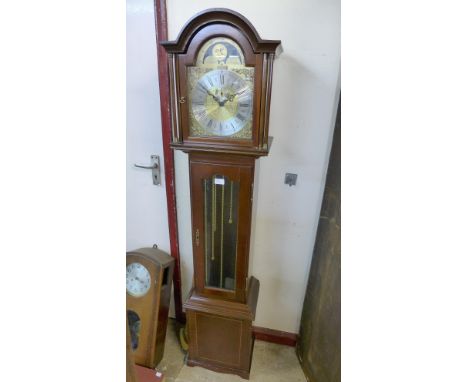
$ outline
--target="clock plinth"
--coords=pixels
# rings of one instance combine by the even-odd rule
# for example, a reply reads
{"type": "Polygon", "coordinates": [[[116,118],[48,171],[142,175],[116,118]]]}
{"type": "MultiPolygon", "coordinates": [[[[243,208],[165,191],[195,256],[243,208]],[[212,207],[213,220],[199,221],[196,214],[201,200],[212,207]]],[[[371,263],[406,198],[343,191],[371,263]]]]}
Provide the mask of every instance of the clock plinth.
{"type": "Polygon", "coordinates": [[[189,339],[189,352],[187,366],[200,366],[218,372],[236,374],[245,379],[249,379],[254,341],[252,326],[255,315],[259,290],[259,281],[251,276],[246,293],[247,299],[245,303],[224,300],[200,296],[192,290],[188,299],[184,305],[186,310],[189,339]]]}

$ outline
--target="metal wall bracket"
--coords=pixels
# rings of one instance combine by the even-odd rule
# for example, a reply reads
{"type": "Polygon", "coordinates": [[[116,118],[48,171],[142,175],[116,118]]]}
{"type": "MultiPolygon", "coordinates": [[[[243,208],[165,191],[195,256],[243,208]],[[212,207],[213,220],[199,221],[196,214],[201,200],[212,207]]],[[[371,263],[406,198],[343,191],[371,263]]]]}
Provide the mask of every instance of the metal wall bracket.
{"type": "Polygon", "coordinates": [[[161,184],[160,171],[160,159],[158,155],[151,155],[151,166],[146,166],[135,164],[133,165],[138,168],[149,169],[153,170],[152,171],[152,175],[153,183],[155,185],[159,185],[161,184]]]}

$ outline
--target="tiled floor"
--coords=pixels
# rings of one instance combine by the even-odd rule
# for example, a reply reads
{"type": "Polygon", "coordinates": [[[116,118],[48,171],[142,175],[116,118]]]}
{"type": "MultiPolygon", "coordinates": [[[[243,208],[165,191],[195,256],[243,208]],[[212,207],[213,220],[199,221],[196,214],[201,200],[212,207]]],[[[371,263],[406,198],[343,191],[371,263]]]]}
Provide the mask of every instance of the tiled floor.
{"type": "MultiPolygon", "coordinates": [[[[305,378],[297,358],[293,347],[285,346],[259,341],[255,341],[253,357],[250,377],[250,381],[255,382],[306,382],[305,378]]],[[[198,367],[187,367],[184,362],[185,354],[181,349],[178,339],[177,328],[177,324],[171,319],[168,328],[164,357],[156,369],[163,372],[165,376],[165,382],[213,382],[217,381],[224,382],[241,382],[246,380],[234,375],[224,374],[218,373],[198,367]]]]}

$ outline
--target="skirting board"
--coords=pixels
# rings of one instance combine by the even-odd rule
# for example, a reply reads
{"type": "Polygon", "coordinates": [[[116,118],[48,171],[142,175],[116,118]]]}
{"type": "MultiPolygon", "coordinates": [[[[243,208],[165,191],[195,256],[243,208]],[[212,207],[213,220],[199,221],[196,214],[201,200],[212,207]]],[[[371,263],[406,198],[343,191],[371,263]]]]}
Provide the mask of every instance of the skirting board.
{"type": "Polygon", "coordinates": [[[256,340],[258,340],[290,346],[295,347],[297,342],[297,334],[293,333],[285,332],[277,330],[265,328],[253,326],[253,333],[256,340]]]}
{"type": "MultiPolygon", "coordinates": [[[[258,340],[294,347],[296,346],[298,334],[294,333],[287,332],[266,328],[254,326],[252,328],[255,339],[258,340]]],[[[182,312],[179,323],[186,324],[186,317],[185,312],[182,312]]]]}

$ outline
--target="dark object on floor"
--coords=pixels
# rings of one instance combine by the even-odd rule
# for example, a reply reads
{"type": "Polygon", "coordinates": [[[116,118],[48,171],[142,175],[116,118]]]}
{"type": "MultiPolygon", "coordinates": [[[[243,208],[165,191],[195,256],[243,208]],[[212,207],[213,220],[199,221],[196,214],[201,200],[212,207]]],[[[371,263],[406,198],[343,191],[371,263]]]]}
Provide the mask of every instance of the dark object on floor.
{"type": "Polygon", "coordinates": [[[341,286],[340,275],[341,257],[340,180],[340,108],[339,106],[335,129],[319,223],[302,315],[297,348],[298,355],[305,374],[310,381],[319,382],[337,382],[341,380],[341,330],[341,297],[340,290],[341,286]]]}

